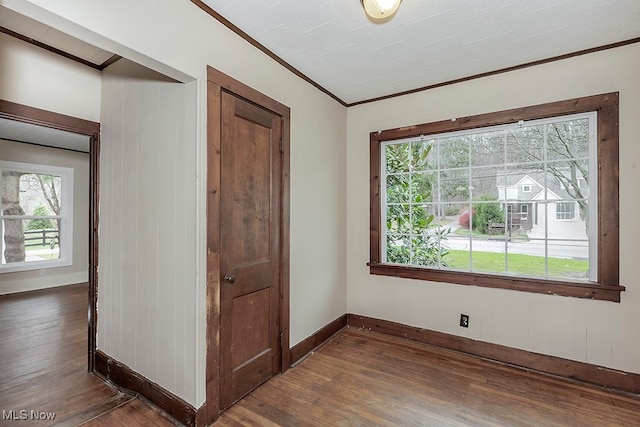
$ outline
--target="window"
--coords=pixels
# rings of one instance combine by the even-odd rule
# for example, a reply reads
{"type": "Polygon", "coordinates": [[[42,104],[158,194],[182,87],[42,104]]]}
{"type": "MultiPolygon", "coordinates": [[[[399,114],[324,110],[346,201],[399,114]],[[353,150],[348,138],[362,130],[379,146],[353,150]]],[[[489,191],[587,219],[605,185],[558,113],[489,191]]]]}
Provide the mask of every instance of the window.
{"type": "Polygon", "coordinates": [[[618,301],[623,287],[618,284],[618,164],[617,93],[613,93],[441,122],[371,133],[371,204],[370,273],[375,274],[618,301]],[[575,220],[570,226],[554,222],[562,216],[569,217],[575,220]],[[532,184],[520,187],[522,180],[533,182],[540,191],[531,192],[532,184]],[[528,222],[530,204],[536,213],[535,221],[528,222]]]}
{"type": "Polygon", "coordinates": [[[529,185],[524,185],[523,188],[523,192],[527,193],[531,192],[531,186],[529,185]]]}
{"type": "Polygon", "coordinates": [[[556,210],[556,220],[573,220],[575,217],[575,202],[558,202],[555,204],[556,210]]]}
{"type": "Polygon", "coordinates": [[[12,272],[71,265],[72,259],[72,206],[73,170],[68,168],[0,161],[0,188],[2,192],[2,204],[0,214],[0,249],[1,255],[0,272],[12,272]]]}

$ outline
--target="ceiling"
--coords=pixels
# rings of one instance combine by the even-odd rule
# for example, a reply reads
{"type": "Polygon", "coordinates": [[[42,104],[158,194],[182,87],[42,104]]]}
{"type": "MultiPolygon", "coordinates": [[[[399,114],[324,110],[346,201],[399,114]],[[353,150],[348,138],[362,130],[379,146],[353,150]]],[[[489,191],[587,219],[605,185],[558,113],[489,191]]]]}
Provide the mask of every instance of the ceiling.
{"type": "MultiPolygon", "coordinates": [[[[191,0],[204,4],[271,52],[346,105],[414,90],[616,43],[640,39],[640,0],[404,0],[396,16],[386,23],[378,24],[368,21],[358,0],[191,0]]],[[[0,30],[36,44],[46,45],[97,69],[102,69],[119,57],[2,6],[0,16],[0,30]]]]}
{"type": "MultiPolygon", "coordinates": [[[[59,50],[66,56],[93,68],[103,69],[105,65],[114,61],[114,54],[79,40],[51,27],[4,7],[0,7],[0,31],[41,47],[45,47],[51,51],[59,50]]],[[[90,141],[88,136],[2,118],[0,116],[0,139],[65,149],[89,153],[90,141]]]]}
{"type": "Polygon", "coordinates": [[[2,7],[0,10],[0,32],[6,33],[42,47],[45,45],[64,53],[66,57],[71,56],[75,60],[97,69],[103,69],[105,65],[113,61],[114,54],[79,40],[62,32],[16,12],[8,8],[2,7]]]}
{"type": "Polygon", "coordinates": [[[404,0],[396,16],[384,24],[374,24],[367,19],[358,0],[201,0],[209,7],[299,71],[344,102],[350,104],[559,56],[640,37],[640,0],[404,0]]]}
{"type": "Polygon", "coordinates": [[[6,119],[0,117],[0,140],[6,140],[18,142],[25,142],[39,145],[66,149],[84,152],[89,152],[90,140],[88,136],[21,122],[6,119]]]}

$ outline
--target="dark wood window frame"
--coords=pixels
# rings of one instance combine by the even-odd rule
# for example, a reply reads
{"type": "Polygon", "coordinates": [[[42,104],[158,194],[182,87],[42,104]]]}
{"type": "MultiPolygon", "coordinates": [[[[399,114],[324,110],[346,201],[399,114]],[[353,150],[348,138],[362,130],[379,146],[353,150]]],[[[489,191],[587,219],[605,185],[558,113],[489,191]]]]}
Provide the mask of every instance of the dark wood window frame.
{"type": "Polygon", "coordinates": [[[370,260],[368,264],[371,274],[503,289],[620,302],[620,293],[626,289],[619,282],[619,113],[619,94],[615,92],[532,106],[375,132],[370,133],[370,260]],[[381,146],[382,142],[442,133],[507,124],[525,120],[542,119],[565,115],[584,113],[597,111],[598,165],[598,238],[597,257],[598,275],[596,283],[573,282],[501,275],[440,270],[423,267],[382,263],[380,238],[382,234],[381,213],[381,146]]]}

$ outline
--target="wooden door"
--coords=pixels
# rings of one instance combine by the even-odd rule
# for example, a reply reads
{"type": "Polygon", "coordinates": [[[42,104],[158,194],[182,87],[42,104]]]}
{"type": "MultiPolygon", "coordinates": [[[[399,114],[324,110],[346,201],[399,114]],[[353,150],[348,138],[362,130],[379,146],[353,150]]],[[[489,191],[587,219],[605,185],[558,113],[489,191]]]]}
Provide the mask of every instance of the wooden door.
{"type": "Polygon", "coordinates": [[[281,366],[280,321],[279,305],[280,291],[280,270],[281,174],[282,162],[280,150],[282,128],[280,116],[226,92],[221,93],[220,181],[220,302],[220,372],[221,410],[226,408],[279,371],[281,366]]]}

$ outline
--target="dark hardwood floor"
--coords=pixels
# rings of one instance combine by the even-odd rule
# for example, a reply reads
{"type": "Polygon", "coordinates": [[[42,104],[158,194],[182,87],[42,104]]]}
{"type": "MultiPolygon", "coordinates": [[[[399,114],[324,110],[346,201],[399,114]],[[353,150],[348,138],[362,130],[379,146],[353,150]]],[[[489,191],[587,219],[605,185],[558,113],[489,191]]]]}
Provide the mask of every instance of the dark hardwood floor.
{"type": "Polygon", "coordinates": [[[372,332],[347,329],[314,354],[284,374],[273,378],[225,412],[214,426],[227,426],[483,426],[640,426],[640,400],[536,374],[442,349],[372,332]]]}
{"type": "MultiPolygon", "coordinates": [[[[225,412],[214,426],[562,426],[640,426],[640,398],[622,395],[533,373],[431,346],[358,329],[345,329],[319,350],[282,375],[277,375],[225,412]]],[[[121,392],[86,371],[87,289],[86,284],[0,297],[0,409],[5,411],[0,425],[46,425],[107,427],[116,426],[173,426],[176,422],[144,400],[121,392]],[[12,409],[19,418],[21,411],[55,412],[55,420],[7,420],[6,415],[12,409]]]]}
{"type": "Polygon", "coordinates": [[[76,426],[132,401],[136,397],[121,392],[94,375],[87,372],[87,318],[88,284],[81,284],[24,293],[0,296],[0,412],[0,425],[43,426],[51,425],[76,426]],[[55,414],[53,419],[47,419],[51,414],[55,414]]]}

